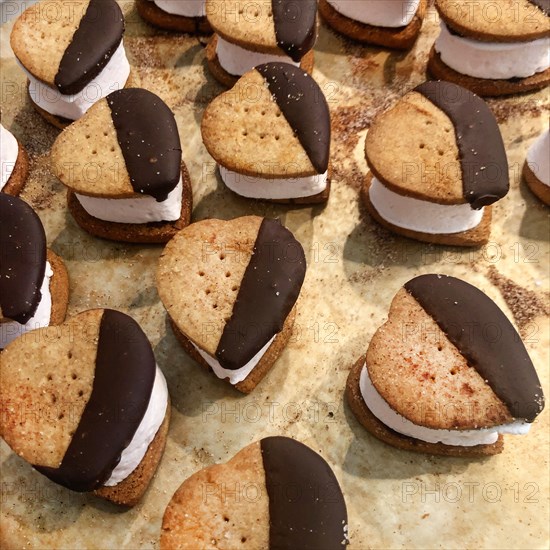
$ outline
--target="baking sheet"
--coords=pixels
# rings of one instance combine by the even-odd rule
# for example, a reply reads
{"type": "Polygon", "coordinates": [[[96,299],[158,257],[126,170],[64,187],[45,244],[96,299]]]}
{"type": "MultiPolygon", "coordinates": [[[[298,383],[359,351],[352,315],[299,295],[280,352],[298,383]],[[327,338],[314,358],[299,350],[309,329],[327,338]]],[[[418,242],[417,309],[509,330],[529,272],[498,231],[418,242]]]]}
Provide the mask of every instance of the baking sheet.
{"type": "Polygon", "coordinates": [[[437,15],[431,6],[418,42],[409,53],[392,53],[347,42],[321,25],[316,49],[315,77],[328,98],[334,125],[332,156],[334,171],[332,192],[328,206],[293,208],[241,199],[224,189],[201,142],[199,126],[204,107],[222,90],[207,73],[203,45],[197,38],[159,32],[141,22],[131,1],[121,1],[127,21],[125,48],[142,85],[158,93],[175,112],[181,133],[184,157],[192,177],[195,203],[194,220],[212,217],[227,219],[251,213],[278,218],[293,231],[306,250],[308,270],[299,305],[295,336],[273,369],[251,395],[243,396],[193,363],[179,347],[169,327],[155,288],[154,273],[161,247],[125,245],[98,240],[81,231],[66,211],[64,188],[48,169],[48,151],[58,131],[46,124],[28,103],[24,78],[9,47],[10,22],[0,28],[2,123],[24,143],[32,159],[32,174],[22,197],[33,205],[43,221],[51,248],[65,259],[71,279],[70,315],[95,306],[124,310],[140,322],[153,344],[157,360],[168,381],[173,407],[168,443],[159,470],[142,502],[129,512],[93,497],[70,492],[51,483],[11,452],[3,441],[0,446],[1,480],[0,542],[3,548],[157,548],[163,510],[179,484],[198,469],[230,458],[245,445],[267,435],[282,434],[299,439],[321,453],[332,466],[342,486],[348,505],[351,548],[547,548],[549,544],[549,436],[547,407],[526,437],[507,437],[502,455],[483,460],[440,458],[400,451],[375,440],[357,423],[342,397],[349,366],[366,350],[370,337],[385,319],[391,299],[401,285],[420,273],[439,272],[458,276],[484,289],[517,323],[536,366],[548,397],[549,333],[549,212],[519,181],[528,144],[548,125],[548,91],[490,102],[503,132],[511,169],[511,192],[495,206],[491,244],[476,250],[426,245],[395,236],[373,223],[358,203],[358,190],[367,169],[362,152],[367,128],[375,115],[392,104],[402,94],[425,79],[426,55],[437,33],[437,15]]]}

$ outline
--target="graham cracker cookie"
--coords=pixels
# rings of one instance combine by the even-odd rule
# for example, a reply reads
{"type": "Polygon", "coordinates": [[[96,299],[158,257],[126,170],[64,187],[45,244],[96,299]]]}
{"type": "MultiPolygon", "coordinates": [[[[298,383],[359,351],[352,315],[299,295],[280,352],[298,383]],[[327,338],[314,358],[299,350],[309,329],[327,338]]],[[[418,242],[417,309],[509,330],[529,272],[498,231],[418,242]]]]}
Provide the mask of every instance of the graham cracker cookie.
{"type": "Polygon", "coordinates": [[[231,548],[255,549],[260,548],[335,548],[348,544],[346,504],[337,480],[329,465],[320,455],[302,443],[286,437],[268,437],[247,446],[226,463],[204,468],[185,480],[173,496],[164,513],[160,539],[160,549],[231,548]],[[236,492],[229,497],[225,487],[237,487],[236,492]]]}
{"type": "Polygon", "coordinates": [[[294,317],[293,310],[303,282],[306,267],[303,249],[290,232],[276,221],[253,216],[227,221],[211,219],[194,223],[178,233],[167,245],[160,258],[157,273],[157,286],[160,298],[168,312],[178,338],[187,350],[194,347],[193,358],[202,357],[201,364],[208,364],[218,378],[223,378],[243,392],[251,391],[274,363],[290,338],[294,317]]]}
{"type": "Polygon", "coordinates": [[[196,17],[187,17],[166,12],[157,6],[153,1],[147,0],[136,0],[135,4],[138,13],[145,21],[156,27],[166,30],[194,34],[210,34],[212,30],[206,16],[196,17]]]}
{"type": "Polygon", "coordinates": [[[18,140],[18,152],[16,162],[9,178],[2,190],[2,192],[13,196],[19,196],[24,187],[27,180],[30,168],[29,156],[23,145],[18,140]]]}

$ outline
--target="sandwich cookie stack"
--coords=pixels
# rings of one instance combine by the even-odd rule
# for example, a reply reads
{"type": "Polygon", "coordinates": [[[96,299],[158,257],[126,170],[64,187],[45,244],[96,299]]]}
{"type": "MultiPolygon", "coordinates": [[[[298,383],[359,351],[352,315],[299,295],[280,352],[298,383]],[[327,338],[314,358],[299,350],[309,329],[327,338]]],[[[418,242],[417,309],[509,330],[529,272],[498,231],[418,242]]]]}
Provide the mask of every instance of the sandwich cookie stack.
{"type": "Polygon", "coordinates": [[[346,397],[357,419],[372,435],[389,444],[402,449],[439,455],[477,457],[501,453],[503,446],[502,434],[526,434],[544,406],[544,397],[539,379],[523,343],[510,321],[489,297],[472,285],[450,276],[429,274],[420,276],[406,283],[393,299],[386,323],[377,330],[369,345],[366,357],[361,357],[352,368],[347,382],[346,397]]]}
{"type": "Polygon", "coordinates": [[[245,0],[206,0],[206,8],[208,20],[215,33],[209,42],[206,53],[209,68],[216,80],[229,87],[233,86],[239,77],[258,65],[271,62],[283,62],[292,64],[311,74],[313,67],[313,48],[317,35],[317,0],[264,0],[252,3],[245,0]]]}
{"type": "Polygon", "coordinates": [[[371,216],[380,224],[398,234],[423,241],[441,244],[465,246],[480,246],[488,241],[490,233],[491,205],[506,195],[509,189],[508,164],[503,142],[496,120],[486,103],[470,91],[448,82],[436,81],[423,83],[407,94],[392,108],[376,118],[367,134],[366,145],[366,158],[370,171],[361,192],[363,202],[371,216]]]}
{"type": "Polygon", "coordinates": [[[520,93],[543,88],[550,83],[550,2],[546,0],[516,0],[512,2],[493,2],[489,0],[474,2],[467,0],[436,0],[436,6],[441,19],[441,31],[430,53],[428,68],[435,78],[454,82],[482,96],[498,96],[520,93]]]}
{"type": "Polygon", "coordinates": [[[0,221],[2,234],[0,256],[0,350],[15,339],[34,329],[62,323],[65,318],[69,294],[69,283],[67,271],[61,258],[47,248],[45,231],[39,217],[29,205],[19,198],[0,192],[0,221]]]}
{"type": "Polygon", "coordinates": [[[167,245],[160,258],[157,274],[157,284],[159,295],[168,313],[176,336],[188,354],[200,364],[244,393],[251,392],[271,368],[287,344],[291,335],[296,313],[294,307],[305,276],[306,266],[303,248],[290,231],[275,220],[251,216],[226,221],[211,219],[194,223],[177,234],[167,245]]]}
{"type": "Polygon", "coordinates": [[[167,506],[163,519],[160,542],[160,550],[170,550],[174,548],[231,548],[254,549],[265,548],[333,550],[344,548],[348,543],[348,530],[346,505],[336,477],[327,462],[318,454],[302,443],[286,437],[267,437],[244,448],[228,462],[203,469],[184,481],[167,506]],[[237,487],[237,495],[228,499],[225,487],[237,487]]]}
{"type": "Polygon", "coordinates": [[[319,11],[327,24],[340,33],[353,39],[367,43],[398,49],[408,49],[412,47],[420,32],[427,5],[427,0],[393,0],[389,2],[385,0],[320,0],[319,11]]]}
{"type": "Polygon", "coordinates": [[[163,243],[188,224],[191,218],[192,192],[189,176],[182,158],[181,143],[175,118],[171,110],[158,96],[144,89],[130,88],[114,92],[94,105],[84,117],[62,132],[52,147],[52,167],[55,174],[68,189],[68,207],[75,220],[83,229],[96,236],[113,240],[141,243],[163,243]]]}
{"type": "Polygon", "coordinates": [[[221,178],[229,189],[244,197],[288,203],[308,204],[326,202],[330,192],[329,156],[331,135],[330,114],[326,100],[321,90],[313,78],[298,68],[285,63],[268,63],[259,66],[244,75],[232,89],[219,96],[208,105],[203,117],[201,127],[203,141],[208,151],[218,164],[221,178]]]}
{"type": "Polygon", "coordinates": [[[46,120],[58,127],[62,128],[79,118],[96,102],[111,92],[122,88],[126,85],[130,75],[130,68],[123,45],[124,19],[120,8],[115,0],[75,0],[67,3],[62,0],[44,0],[27,9],[15,22],[11,35],[11,46],[18,61],[29,79],[29,94],[33,104],[46,120]]]}
{"type": "Polygon", "coordinates": [[[54,482],[77,492],[90,492],[120,505],[133,506],[140,500],[156,470],[164,449],[170,414],[169,398],[165,378],[156,364],[150,343],[138,324],[129,316],[113,310],[96,309],[82,313],[70,319],[63,326],[40,329],[16,340],[3,351],[0,369],[0,395],[4,408],[0,423],[0,433],[13,451],[54,482]],[[42,414],[27,414],[30,409],[42,414]]]}
{"type": "Polygon", "coordinates": [[[21,192],[26,182],[29,171],[29,160],[28,155],[24,147],[10,131],[9,131],[0,123],[0,191],[17,197],[21,192]]]}

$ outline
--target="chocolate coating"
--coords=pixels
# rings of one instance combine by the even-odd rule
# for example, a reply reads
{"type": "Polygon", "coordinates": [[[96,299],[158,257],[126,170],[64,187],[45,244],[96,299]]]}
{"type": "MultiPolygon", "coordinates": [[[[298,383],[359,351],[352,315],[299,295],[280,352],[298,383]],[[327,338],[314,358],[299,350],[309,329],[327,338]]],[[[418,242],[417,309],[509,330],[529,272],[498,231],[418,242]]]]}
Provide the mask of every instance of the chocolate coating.
{"type": "Polygon", "coordinates": [[[270,528],[269,533],[269,545],[271,549],[331,550],[344,548],[347,541],[347,514],[346,505],[338,482],[331,468],[323,458],[307,446],[290,438],[277,436],[265,438],[260,441],[269,503],[270,528]]]}
{"type": "Polygon", "coordinates": [[[298,67],[285,63],[272,63],[258,65],[256,69],[264,78],[272,95],[281,111],[301,143],[317,173],[322,174],[328,169],[331,134],[330,114],[325,96],[313,78],[298,67]]]}
{"type": "Polygon", "coordinates": [[[540,8],[543,13],[548,16],[550,16],[550,0],[527,0],[531,3],[535,5],[540,8]]]}
{"type": "Polygon", "coordinates": [[[75,32],[71,42],[64,53],[54,80],[55,84],[61,93],[66,95],[78,93],[103,70],[120,44],[124,33],[124,17],[118,4],[113,0],[91,0],[78,28],[75,32]]]}
{"type": "Polygon", "coordinates": [[[464,199],[476,210],[495,202],[505,196],[509,189],[508,163],[502,137],[496,119],[485,102],[479,97],[470,91],[455,84],[443,81],[429,81],[413,89],[425,97],[448,116],[454,125],[457,143],[460,155],[464,199]]]}
{"type": "Polygon", "coordinates": [[[105,309],[101,320],[92,393],[59,468],[37,467],[35,468],[52,480],[72,490],[82,492],[95,490],[107,481],[120,460],[122,451],[129,445],[147,409],[151,395],[156,371],[155,357],[147,337],[136,321],[121,312],[105,309]]]}
{"type": "Polygon", "coordinates": [[[277,44],[287,55],[297,62],[313,47],[316,39],[316,26],[317,4],[317,0],[301,0],[298,2],[295,0],[272,0],[272,8],[275,32],[277,44]]]}
{"type": "Polygon", "coordinates": [[[164,201],[178,183],[181,175],[181,165],[182,153],[179,133],[174,115],[170,109],[159,97],[145,89],[135,88],[127,88],[109,94],[107,98],[117,135],[117,140],[121,148],[134,192],[152,196],[158,201],[164,201]]]}
{"type": "Polygon", "coordinates": [[[224,369],[235,370],[247,364],[273,336],[282,330],[286,318],[297,300],[305,276],[306,264],[303,248],[290,232],[276,220],[264,219],[261,224],[250,261],[245,271],[233,308],[232,315],[225,326],[216,351],[216,357],[224,369]]]}
{"type": "Polygon", "coordinates": [[[406,283],[405,288],[428,314],[432,317],[449,340],[478,372],[507,407],[514,418],[532,422],[544,407],[544,397],[538,376],[520,336],[506,316],[492,300],[480,290],[464,281],[450,276],[430,274],[417,277],[406,283]]]}
{"type": "Polygon", "coordinates": [[[19,198],[2,193],[0,193],[0,218],[2,226],[0,245],[0,305],[3,317],[16,321],[23,325],[33,317],[42,297],[40,290],[45,275],[47,250],[45,232],[39,217],[29,205],[19,198]]]}

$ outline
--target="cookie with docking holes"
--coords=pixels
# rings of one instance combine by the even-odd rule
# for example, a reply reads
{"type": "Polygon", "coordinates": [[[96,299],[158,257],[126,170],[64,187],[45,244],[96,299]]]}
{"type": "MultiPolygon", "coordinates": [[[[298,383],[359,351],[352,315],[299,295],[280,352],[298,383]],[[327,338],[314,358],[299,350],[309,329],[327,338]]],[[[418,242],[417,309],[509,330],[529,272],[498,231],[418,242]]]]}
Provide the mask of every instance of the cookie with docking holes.
{"type": "Polygon", "coordinates": [[[201,128],[204,145],[218,165],[220,175],[226,186],[237,194],[248,198],[298,204],[309,204],[327,202],[330,191],[330,173],[329,164],[331,129],[329,108],[323,93],[313,78],[294,66],[283,63],[269,63],[259,66],[245,74],[232,89],[219,96],[209,104],[203,116],[201,128]]]}
{"type": "Polygon", "coordinates": [[[168,313],[175,335],[189,355],[219,378],[227,381],[244,394],[251,392],[272,367],[288,343],[295,320],[295,307],[305,275],[306,265],[303,248],[290,232],[276,220],[252,216],[227,221],[211,219],[194,223],[177,234],[167,245],[160,258],[157,273],[157,286],[160,297],[168,313]]]}
{"type": "Polygon", "coordinates": [[[349,405],[360,423],[375,437],[397,448],[437,455],[468,457],[478,457],[497,454],[503,450],[503,434],[526,434],[544,406],[544,398],[539,378],[523,343],[515,328],[495,303],[480,290],[464,281],[445,275],[428,274],[411,279],[398,291],[391,304],[387,321],[374,334],[367,351],[352,367],[347,381],[346,394],[349,405]]]}
{"type": "Polygon", "coordinates": [[[177,548],[231,548],[254,549],[263,548],[336,550],[348,544],[348,521],[345,501],[337,479],[330,466],[321,456],[307,446],[291,438],[276,436],[262,439],[245,447],[227,463],[214,465],[199,471],[184,481],[167,506],[162,523],[160,546],[162,550],[177,548]],[[237,488],[237,493],[229,494],[228,487],[237,488]]]}
{"type": "Polygon", "coordinates": [[[0,220],[2,235],[0,255],[0,350],[15,339],[36,328],[59,324],[64,321],[68,304],[69,290],[69,281],[67,271],[62,259],[47,247],[46,236],[41,220],[31,207],[21,199],[4,193],[0,193],[0,220]]]}
{"type": "Polygon", "coordinates": [[[252,3],[245,0],[206,0],[207,18],[214,32],[206,51],[208,67],[215,78],[224,85],[230,87],[234,85],[238,78],[258,65],[273,62],[287,62],[311,74],[314,60],[313,48],[317,35],[317,0],[302,0],[298,3],[292,0],[264,0],[252,3]]]}
{"type": "Polygon", "coordinates": [[[508,162],[501,134],[494,115],[483,100],[468,90],[448,82],[434,81],[421,84],[403,97],[391,108],[376,118],[367,134],[365,150],[367,163],[370,169],[361,192],[362,200],[369,213],[380,224],[398,234],[426,242],[463,246],[479,246],[487,242],[490,235],[491,205],[506,195],[509,189],[508,162]]]}
{"type": "Polygon", "coordinates": [[[130,88],[114,92],[94,105],[84,117],[67,128],[59,135],[52,148],[51,156],[53,172],[68,189],[68,207],[75,220],[83,229],[96,236],[112,240],[140,243],[164,243],[190,222],[192,206],[192,190],[189,175],[182,157],[181,143],[175,118],[169,107],[156,94],[140,88],[130,88]]]}
{"type": "Polygon", "coordinates": [[[123,45],[124,19],[121,9],[115,0],[76,0],[69,2],[58,0],[43,0],[25,10],[14,24],[10,40],[14,54],[29,80],[29,96],[34,107],[51,123],[61,129],[79,118],[97,101],[113,91],[124,87],[130,79],[130,67],[123,45]]]}
{"type": "Polygon", "coordinates": [[[430,52],[428,67],[430,73],[436,78],[450,81],[465,87],[482,96],[500,96],[527,92],[546,87],[550,82],[550,59],[548,55],[550,44],[550,2],[546,0],[518,0],[514,2],[492,2],[488,0],[473,2],[466,0],[436,0],[436,7],[440,17],[440,33],[430,52]]]}
{"type": "Polygon", "coordinates": [[[141,499],[155,472],[164,450],[170,414],[170,403],[165,379],[156,362],[149,340],[135,320],[120,312],[107,309],[95,309],[78,314],[60,326],[38,329],[14,341],[3,351],[0,369],[0,395],[5,406],[0,423],[0,433],[14,452],[51,480],[69,489],[80,492],[90,492],[118,504],[132,507],[141,499]],[[24,414],[25,410],[40,410],[42,414],[24,414]]]}

